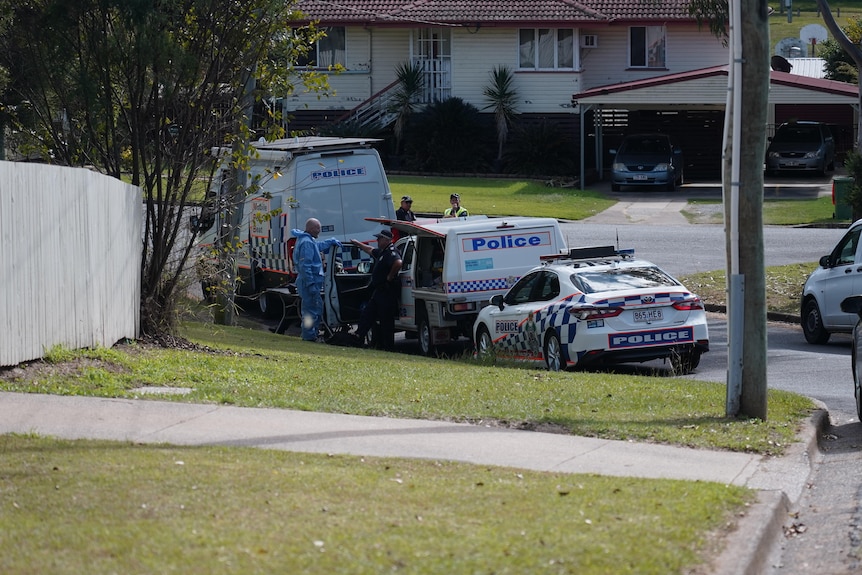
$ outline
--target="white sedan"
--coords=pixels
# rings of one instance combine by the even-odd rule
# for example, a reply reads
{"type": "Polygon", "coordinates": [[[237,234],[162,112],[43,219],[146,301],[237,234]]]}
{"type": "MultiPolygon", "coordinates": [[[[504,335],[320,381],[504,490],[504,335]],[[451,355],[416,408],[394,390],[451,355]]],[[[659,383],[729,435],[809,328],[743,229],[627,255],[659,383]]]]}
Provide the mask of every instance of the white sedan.
{"type": "Polygon", "coordinates": [[[660,358],[669,359],[675,373],[687,373],[697,367],[701,354],[709,349],[707,321],[702,300],[666,272],[648,261],[635,259],[631,250],[618,251],[611,247],[571,249],[569,254],[543,257],[543,263],[526,274],[504,295],[495,296],[479,314],[474,326],[477,355],[481,358],[505,357],[542,364],[553,370],[596,364],[642,362],[660,358]]]}

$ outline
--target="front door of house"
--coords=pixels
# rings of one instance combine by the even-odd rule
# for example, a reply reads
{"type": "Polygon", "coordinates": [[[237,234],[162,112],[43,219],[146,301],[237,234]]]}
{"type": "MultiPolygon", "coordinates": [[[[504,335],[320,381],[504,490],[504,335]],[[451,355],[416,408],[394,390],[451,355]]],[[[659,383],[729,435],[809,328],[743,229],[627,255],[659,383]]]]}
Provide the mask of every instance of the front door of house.
{"type": "Polygon", "coordinates": [[[414,30],[412,37],[412,52],[414,61],[422,66],[424,82],[423,103],[430,103],[442,101],[451,97],[451,30],[447,28],[426,28],[414,30]]]}

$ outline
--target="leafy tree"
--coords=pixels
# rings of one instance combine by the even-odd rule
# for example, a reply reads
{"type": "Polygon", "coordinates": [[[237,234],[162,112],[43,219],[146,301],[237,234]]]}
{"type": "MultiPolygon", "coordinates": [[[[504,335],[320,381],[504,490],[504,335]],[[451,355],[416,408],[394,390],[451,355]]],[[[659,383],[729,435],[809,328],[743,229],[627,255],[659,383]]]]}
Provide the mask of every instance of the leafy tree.
{"type": "MultiPolygon", "coordinates": [[[[291,29],[291,22],[298,16],[289,0],[164,0],[156,3],[137,0],[31,0],[19,3],[6,0],[13,10],[14,23],[1,38],[0,64],[9,68],[16,97],[28,103],[35,122],[21,128],[34,137],[44,160],[72,166],[91,165],[114,177],[126,177],[143,189],[145,200],[145,231],[142,243],[141,318],[143,335],[156,336],[171,332],[175,326],[175,305],[194,240],[186,232],[189,201],[200,187],[199,176],[211,176],[215,165],[209,149],[226,142],[233,143],[235,166],[240,174],[247,165],[251,101],[267,93],[289,95],[293,81],[301,81],[317,91],[326,88],[314,75],[303,71],[290,77],[290,63],[312,46],[318,34],[312,27],[291,29]]],[[[261,122],[262,130],[270,136],[283,134],[281,119],[275,113],[261,122]]],[[[248,188],[237,183],[234,205],[239,205],[248,188]]],[[[234,267],[231,247],[225,265],[234,267]]]]}
{"type": "MultiPolygon", "coordinates": [[[[857,37],[857,41],[860,36],[860,25],[858,21],[850,25],[847,31],[841,28],[837,23],[826,0],[816,0],[818,8],[822,14],[826,26],[832,35],[834,39],[851,59],[857,70],[862,69],[862,48],[850,38],[850,33],[857,37]]],[[[856,149],[862,149],[862,115],[860,115],[857,127],[857,140],[856,149]]],[[[859,93],[858,104],[862,105],[862,85],[859,85],[859,93]]]]}
{"type": "Polygon", "coordinates": [[[852,60],[836,41],[831,38],[820,44],[820,55],[825,61],[825,77],[831,80],[853,83],[858,82],[858,71],[852,60]]]}
{"type": "Polygon", "coordinates": [[[498,163],[502,160],[504,146],[508,137],[509,125],[517,113],[516,106],[518,95],[513,85],[515,79],[512,72],[507,66],[496,66],[490,71],[491,83],[484,89],[483,93],[489,103],[484,109],[492,109],[494,113],[498,144],[498,150],[496,159],[498,163]]]}

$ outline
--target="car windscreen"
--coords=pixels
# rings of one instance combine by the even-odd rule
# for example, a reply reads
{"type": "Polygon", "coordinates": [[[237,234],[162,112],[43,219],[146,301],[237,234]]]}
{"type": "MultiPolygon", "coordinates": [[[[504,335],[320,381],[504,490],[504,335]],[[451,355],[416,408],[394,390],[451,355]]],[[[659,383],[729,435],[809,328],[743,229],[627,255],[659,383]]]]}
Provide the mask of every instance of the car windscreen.
{"type": "Polygon", "coordinates": [[[782,126],[777,132],[773,138],[773,142],[784,143],[803,143],[820,142],[821,138],[818,126],[782,126]]]}
{"type": "Polygon", "coordinates": [[[670,154],[670,147],[667,139],[659,137],[633,137],[625,140],[621,148],[620,153],[625,154],[670,154]]]}
{"type": "Polygon", "coordinates": [[[643,267],[631,267],[596,270],[580,270],[572,275],[571,280],[584,293],[610,292],[637,289],[679,286],[680,284],[673,278],[655,266],[645,266],[643,267]]]}

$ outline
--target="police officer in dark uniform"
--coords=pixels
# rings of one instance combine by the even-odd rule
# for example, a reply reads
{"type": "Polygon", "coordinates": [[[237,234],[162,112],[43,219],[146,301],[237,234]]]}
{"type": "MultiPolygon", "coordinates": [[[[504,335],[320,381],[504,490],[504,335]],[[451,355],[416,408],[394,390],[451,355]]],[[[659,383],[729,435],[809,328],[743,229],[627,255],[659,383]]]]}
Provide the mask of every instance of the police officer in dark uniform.
{"type": "Polygon", "coordinates": [[[401,196],[401,201],[400,208],[396,212],[396,219],[398,220],[411,222],[416,220],[416,216],[412,210],[413,199],[409,195],[401,196]]]}
{"type": "Polygon", "coordinates": [[[399,273],[402,266],[401,256],[392,241],[392,233],[388,230],[383,230],[374,236],[378,239],[378,247],[374,248],[360,241],[353,239],[351,243],[372,257],[373,261],[371,284],[371,296],[361,313],[359,322],[355,336],[363,342],[368,332],[377,321],[380,325],[381,347],[385,350],[394,350],[394,323],[398,308],[400,289],[399,273]]]}

